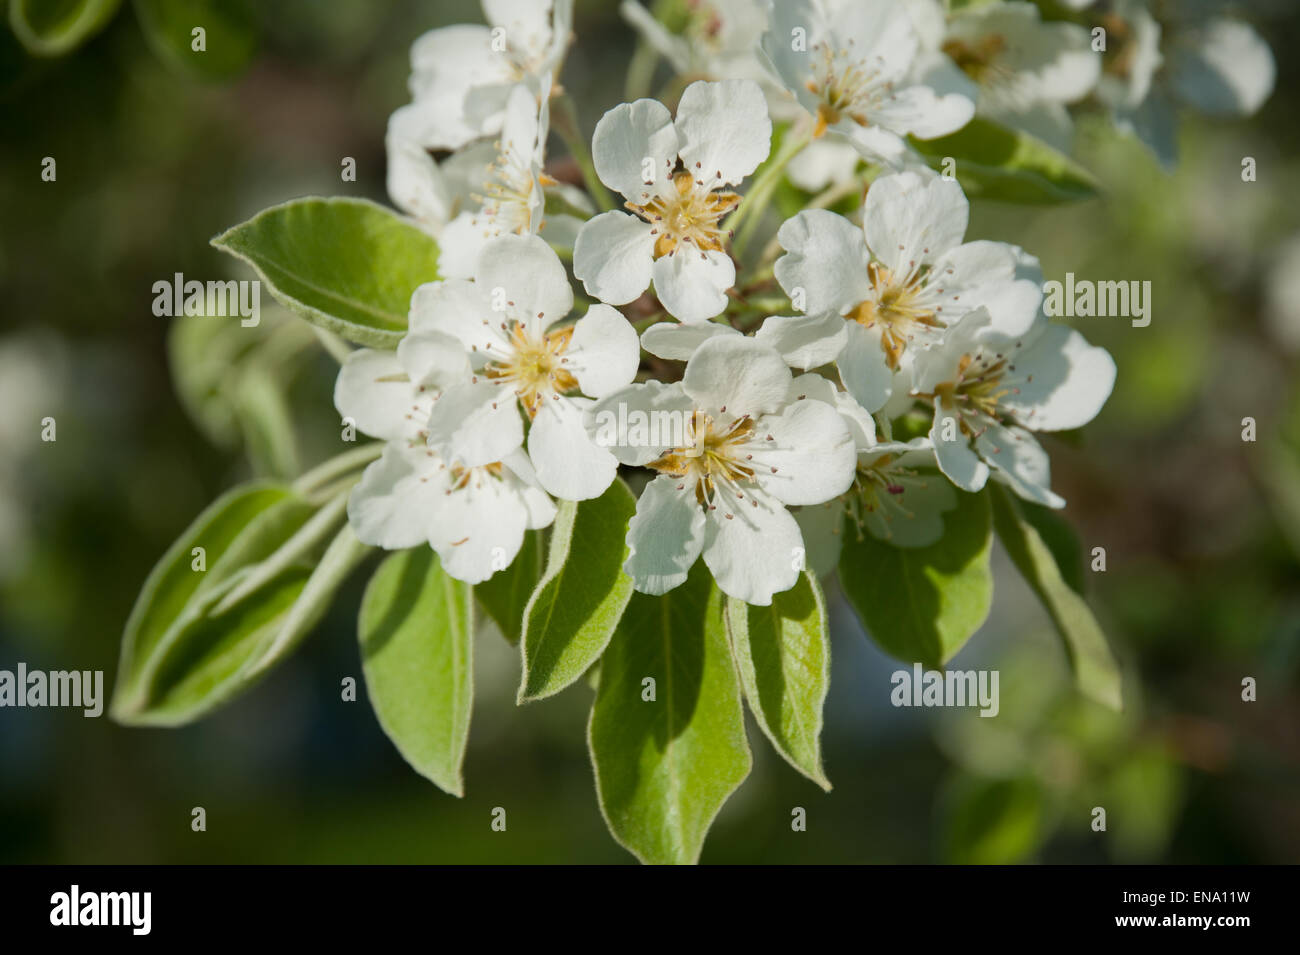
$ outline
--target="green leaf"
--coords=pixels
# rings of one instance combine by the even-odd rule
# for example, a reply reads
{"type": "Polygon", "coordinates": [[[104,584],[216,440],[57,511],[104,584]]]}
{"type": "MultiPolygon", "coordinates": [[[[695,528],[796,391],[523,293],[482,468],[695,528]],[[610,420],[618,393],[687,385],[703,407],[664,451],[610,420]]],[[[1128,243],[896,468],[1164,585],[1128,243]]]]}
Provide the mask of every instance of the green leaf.
{"type": "Polygon", "coordinates": [[[1066,582],[1051,551],[1033,525],[1025,519],[1009,493],[1000,487],[993,487],[993,516],[999,538],[1011,559],[1045,607],[1063,640],[1080,692],[1097,702],[1116,710],[1122,709],[1121,675],[1104,634],[1084,599],[1066,582]]]}
{"type": "Polygon", "coordinates": [[[474,593],[480,604],[497,626],[507,641],[514,644],[520,640],[526,608],[530,598],[543,574],[546,549],[542,531],[527,531],[519,553],[511,566],[474,587],[474,593]]]}
{"type": "Polygon", "coordinates": [[[827,791],[832,788],[822,769],[820,745],[823,706],[829,687],[830,647],[824,598],[814,575],[806,572],[793,589],[774,595],[771,606],[753,606],[729,597],[726,607],[727,630],[742,685],[757,723],[779,753],[796,769],[827,791]]]}
{"type": "Polygon", "coordinates": [[[928,140],[913,140],[913,146],[942,171],[945,157],[955,160],[955,175],[968,197],[1032,204],[1048,204],[1081,200],[1097,196],[1101,189],[1099,181],[1084,167],[1038,138],[981,117],[976,117],[962,129],[945,137],[928,140]]]}
{"type": "Polygon", "coordinates": [[[184,531],[149,574],[129,617],[123,637],[114,705],[114,709],[139,692],[138,682],[144,661],[149,658],[167,631],[181,615],[203,582],[232,544],[267,510],[293,497],[288,486],[269,482],[253,482],[229,491],[212,504],[184,531]],[[206,573],[192,569],[197,558],[192,552],[202,547],[206,573]]]}
{"type": "Polygon", "coordinates": [[[599,498],[578,503],[562,502],[552,528],[546,571],[528,603],[523,620],[523,673],[518,695],[519,703],[554,695],[579,679],[606,649],[631,597],[633,581],[621,570],[629,552],[625,543],[627,524],[635,512],[635,497],[618,477],[599,498]],[[570,559],[573,542],[577,540],[579,551],[570,559]]]}
{"type": "Polygon", "coordinates": [[[446,575],[430,547],[420,547],[390,555],[369,582],[361,607],[358,628],[367,690],[380,725],[408,763],[446,793],[463,796],[462,764],[468,737],[473,695],[473,588],[446,575]]]}
{"type": "Polygon", "coordinates": [[[240,488],[209,509],[169,552],[144,587],[124,637],[122,662],[113,705],[113,718],[129,725],[175,726],[195,720],[246,689],[292,651],[321,618],[341,583],[367,552],[346,524],[335,532],[343,518],[344,493],[321,509],[275,484],[266,498],[240,488]],[[207,571],[191,570],[190,546],[206,548],[207,571]]]}
{"type": "Polygon", "coordinates": [[[956,653],[985,621],[991,605],[993,580],[990,568],[991,526],[987,495],[959,493],[957,509],[944,515],[945,534],[936,544],[921,548],[899,548],[863,533],[861,541],[851,532],[845,537],[839,567],[841,587],[870,636],[890,655],[907,662],[920,662],[930,668],[939,668],[956,653]]]}
{"type": "Polygon", "coordinates": [[[36,56],[53,57],[69,53],[107,25],[117,11],[121,0],[11,0],[9,7],[9,21],[14,34],[28,51],[36,56]]]}
{"type": "Polygon", "coordinates": [[[256,473],[279,477],[288,477],[301,472],[297,449],[297,439],[287,399],[273,371],[262,363],[255,362],[246,367],[239,377],[240,387],[236,393],[235,409],[243,431],[246,449],[256,473]]]}
{"type": "Polygon", "coordinates": [[[661,597],[635,594],[622,623],[601,660],[600,681],[587,732],[602,814],[616,840],[644,863],[693,863],[698,860],[703,840],[719,809],[751,771],[751,757],[746,739],[740,687],[727,644],[720,595],[701,562],[697,563],[686,583],[661,597]],[[647,700],[647,680],[653,680],[654,699],[647,700]]]}
{"type": "Polygon", "coordinates": [[[1021,500],[1017,502],[1019,512],[1023,519],[1035,529],[1053,557],[1066,583],[1077,593],[1085,595],[1085,563],[1079,538],[1071,525],[1055,510],[1039,504],[1021,500]]]}
{"type": "Polygon", "coordinates": [[[394,348],[405,333],[411,295],[418,286],[437,278],[438,245],[431,237],[378,204],[353,198],[304,198],[272,207],[213,239],[212,244],[254,266],[275,299],[310,322],[349,341],[380,348],[394,348]]]}
{"type": "Polygon", "coordinates": [[[169,65],[198,78],[216,80],[231,78],[243,71],[256,50],[258,26],[250,0],[134,0],[137,16],[147,41],[158,57],[169,65]],[[193,31],[203,29],[202,50],[194,49],[199,42],[193,31]]]}

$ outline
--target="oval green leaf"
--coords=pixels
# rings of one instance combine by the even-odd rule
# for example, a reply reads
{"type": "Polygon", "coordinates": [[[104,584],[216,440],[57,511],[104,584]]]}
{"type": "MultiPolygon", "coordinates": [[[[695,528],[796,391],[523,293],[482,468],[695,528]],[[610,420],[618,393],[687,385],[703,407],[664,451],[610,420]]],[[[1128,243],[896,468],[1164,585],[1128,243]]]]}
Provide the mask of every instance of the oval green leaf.
{"type": "Polygon", "coordinates": [[[603,653],[622,617],[632,593],[633,581],[622,569],[628,553],[625,540],[628,523],[635,512],[635,497],[618,477],[601,497],[581,502],[562,502],[552,528],[547,567],[525,610],[523,625],[523,673],[518,695],[519,703],[554,695],[579,679],[603,653]],[[577,551],[570,555],[576,541],[577,551]]]}
{"type": "Polygon", "coordinates": [[[365,590],[358,625],[364,675],[371,702],[383,730],[409,764],[446,793],[463,796],[463,759],[468,738],[473,692],[472,672],[473,588],[446,575],[431,548],[421,547],[391,555],[381,564],[365,590]]]}
{"type": "Polygon", "coordinates": [[[661,597],[635,594],[622,623],[602,658],[598,690],[587,730],[601,811],[614,838],[643,862],[654,864],[691,864],[698,861],[704,838],[723,803],[747,777],[752,761],[745,733],[741,690],[728,647],[722,615],[722,599],[701,561],[697,563],[686,583],[661,597]]]}
{"type": "Polygon", "coordinates": [[[829,792],[831,785],[822,768],[820,744],[824,703],[829,687],[830,646],[824,597],[814,575],[806,571],[793,589],[774,595],[771,606],[753,606],[729,597],[726,607],[727,631],[746,699],[758,724],[781,756],[800,772],[829,792]]]}
{"type": "Polygon", "coordinates": [[[1121,675],[1104,634],[1084,599],[1068,582],[1050,548],[1032,522],[1024,517],[1012,496],[1000,487],[993,487],[993,517],[998,536],[1012,561],[1045,607],[1063,641],[1080,693],[1116,711],[1122,708],[1121,675]]]}
{"type": "Polygon", "coordinates": [[[1068,156],[1030,134],[1014,130],[986,118],[976,117],[959,131],[944,137],[928,140],[913,140],[913,146],[937,168],[944,169],[944,160],[951,158],[955,163],[955,175],[968,197],[1028,204],[1052,204],[1093,198],[1101,192],[1100,183],[1093,174],[1068,156]]]}
{"type": "Polygon", "coordinates": [[[507,641],[512,644],[518,643],[522,634],[523,620],[527,605],[544,572],[546,555],[546,549],[542,530],[531,530],[526,532],[520,551],[511,566],[474,587],[474,593],[480,605],[497,626],[507,641]]]}
{"type": "Polygon", "coordinates": [[[889,654],[905,662],[919,662],[930,668],[939,668],[956,653],[985,621],[991,605],[993,584],[990,562],[992,535],[989,503],[985,494],[960,493],[956,509],[944,515],[945,532],[942,540],[923,548],[899,548],[864,533],[860,541],[853,533],[846,534],[839,565],[841,588],[871,637],[889,654]]]}
{"type": "Polygon", "coordinates": [[[122,662],[111,713],[118,722],[135,725],[174,726],[194,721],[253,685],[271,667],[289,654],[322,617],[342,581],[368,552],[346,525],[337,530],[342,519],[341,496],[321,510],[279,485],[270,486],[278,494],[260,495],[248,488],[236,490],[209,509],[173,547],[146,584],[124,635],[122,662]],[[206,571],[193,569],[192,546],[205,548],[206,571]]]}
{"type": "Polygon", "coordinates": [[[437,279],[438,246],[432,238],[396,214],[370,201],[347,198],[303,198],[272,207],[211,240],[213,245],[251,264],[276,299],[309,322],[350,341],[379,348],[395,348],[405,333],[411,295],[419,285],[437,279]]]}

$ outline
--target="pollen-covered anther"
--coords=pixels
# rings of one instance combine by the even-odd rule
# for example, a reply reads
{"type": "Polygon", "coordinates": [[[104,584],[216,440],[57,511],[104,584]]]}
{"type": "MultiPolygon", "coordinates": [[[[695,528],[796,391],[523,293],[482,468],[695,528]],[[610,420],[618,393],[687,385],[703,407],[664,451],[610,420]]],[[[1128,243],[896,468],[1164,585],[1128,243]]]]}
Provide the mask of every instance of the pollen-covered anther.
{"type": "Polygon", "coordinates": [[[740,195],[730,192],[712,191],[702,183],[697,183],[689,172],[682,171],[673,176],[673,189],[664,194],[657,195],[641,205],[631,202],[625,203],[628,209],[656,227],[652,232],[656,237],[653,254],[656,259],[673,254],[682,243],[690,243],[703,254],[709,251],[722,251],[727,233],[719,227],[720,221],[740,203],[740,195]]]}
{"type": "Polygon", "coordinates": [[[484,370],[485,376],[498,383],[510,383],[531,418],[535,418],[546,395],[558,400],[560,394],[577,389],[579,382],[565,366],[565,354],[571,343],[574,326],[568,326],[547,334],[534,334],[522,323],[515,323],[510,332],[510,356],[487,365],[484,370]]]}

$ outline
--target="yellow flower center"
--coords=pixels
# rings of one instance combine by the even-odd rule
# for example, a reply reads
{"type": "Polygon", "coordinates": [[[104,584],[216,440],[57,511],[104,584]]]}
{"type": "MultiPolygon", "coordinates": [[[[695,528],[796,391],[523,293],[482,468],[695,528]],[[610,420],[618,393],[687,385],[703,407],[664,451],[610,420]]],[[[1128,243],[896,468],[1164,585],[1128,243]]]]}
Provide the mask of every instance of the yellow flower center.
{"type": "Polygon", "coordinates": [[[985,35],[972,43],[956,39],[945,41],[942,46],[942,51],[953,60],[956,66],[978,84],[983,85],[998,75],[1002,70],[997,61],[999,57],[1006,48],[1005,38],[1000,35],[985,35]]]}
{"type": "Polygon", "coordinates": [[[483,372],[489,379],[513,384],[517,395],[531,418],[535,418],[545,397],[576,389],[579,383],[564,365],[569,361],[565,355],[572,337],[574,326],[570,325],[549,334],[538,336],[530,335],[524,323],[516,322],[510,332],[512,351],[509,357],[487,365],[483,372]]]}
{"type": "Polygon", "coordinates": [[[683,242],[692,245],[701,252],[722,250],[727,233],[720,228],[720,220],[740,203],[740,195],[730,192],[709,191],[686,170],[673,175],[673,189],[668,196],[656,196],[644,205],[627,202],[626,207],[654,226],[651,233],[657,236],[653,254],[656,259],[673,254],[683,242]]]}
{"type": "Polygon", "coordinates": [[[965,419],[967,414],[976,414],[995,419],[999,416],[999,398],[1014,392],[1014,388],[1003,383],[1003,376],[1008,367],[1008,359],[997,355],[993,360],[966,353],[959,362],[955,379],[936,386],[933,397],[947,408],[958,411],[962,419],[963,432],[971,433],[965,419]]]}
{"type": "Polygon", "coordinates": [[[925,287],[924,271],[918,270],[901,279],[879,263],[872,262],[868,266],[868,276],[874,291],[874,296],[860,303],[851,310],[846,317],[868,328],[879,327],[881,334],[881,344],[891,368],[897,369],[907,345],[918,330],[942,328],[933,306],[920,300],[925,287]]]}
{"type": "Polygon", "coordinates": [[[754,476],[754,467],[744,449],[755,429],[754,421],[747,416],[736,419],[724,428],[720,428],[710,415],[695,410],[688,423],[686,437],[690,443],[684,447],[670,449],[647,466],[661,473],[686,480],[678,487],[685,489],[687,482],[694,483],[697,502],[714,509],[718,485],[732,486],[754,476]]]}
{"type": "Polygon", "coordinates": [[[827,44],[819,43],[813,46],[818,57],[813,64],[812,75],[804,86],[819,100],[813,137],[820,138],[828,128],[846,117],[863,126],[869,126],[868,110],[879,100],[881,92],[888,93],[888,84],[879,83],[877,70],[872,69],[863,61],[855,58],[847,51],[834,52],[827,44]]]}

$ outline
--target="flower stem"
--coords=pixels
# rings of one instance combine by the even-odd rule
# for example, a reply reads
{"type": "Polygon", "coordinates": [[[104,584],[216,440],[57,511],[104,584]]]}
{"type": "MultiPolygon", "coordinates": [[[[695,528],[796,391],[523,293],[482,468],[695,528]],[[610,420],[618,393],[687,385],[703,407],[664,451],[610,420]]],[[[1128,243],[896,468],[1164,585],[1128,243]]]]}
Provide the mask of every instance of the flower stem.
{"type": "Polygon", "coordinates": [[[613,198],[598,177],[587,141],[578,122],[576,107],[568,93],[562,93],[552,100],[551,127],[564,141],[581,172],[587,189],[600,211],[610,211],[616,207],[613,198]]]}
{"type": "Polygon", "coordinates": [[[729,228],[738,235],[732,247],[737,257],[741,258],[776,189],[787,166],[811,141],[810,133],[803,131],[797,133],[792,129],[787,131],[777,154],[770,159],[728,224],[729,228]]]}
{"type": "Polygon", "coordinates": [[[318,489],[333,479],[354,471],[378,457],[382,453],[384,446],[383,442],[371,442],[338,455],[300,476],[292,487],[297,493],[306,495],[318,489]]]}

